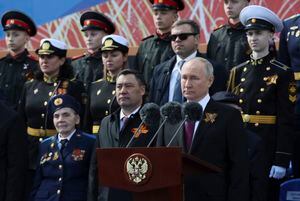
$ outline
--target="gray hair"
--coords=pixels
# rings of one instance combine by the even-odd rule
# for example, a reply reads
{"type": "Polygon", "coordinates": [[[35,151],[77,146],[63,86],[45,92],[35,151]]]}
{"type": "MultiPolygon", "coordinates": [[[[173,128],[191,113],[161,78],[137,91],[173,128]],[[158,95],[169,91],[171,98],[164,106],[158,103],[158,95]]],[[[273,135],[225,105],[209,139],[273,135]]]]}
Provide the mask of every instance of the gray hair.
{"type": "Polygon", "coordinates": [[[187,62],[187,63],[190,62],[200,62],[204,64],[205,72],[205,73],[207,77],[207,78],[215,76],[214,75],[214,71],[213,66],[207,59],[200,57],[196,57],[192,59],[187,62]]]}

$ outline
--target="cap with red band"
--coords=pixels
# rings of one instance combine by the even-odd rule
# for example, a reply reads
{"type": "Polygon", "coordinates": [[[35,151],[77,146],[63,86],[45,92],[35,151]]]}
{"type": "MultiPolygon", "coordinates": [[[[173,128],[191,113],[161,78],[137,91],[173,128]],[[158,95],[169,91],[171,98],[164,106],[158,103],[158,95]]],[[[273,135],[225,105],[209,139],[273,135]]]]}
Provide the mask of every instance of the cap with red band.
{"type": "Polygon", "coordinates": [[[32,19],[25,14],[19,11],[9,11],[5,13],[2,18],[1,21],[4,31],[13,30],[17,30],[26,31],[30,36],[34,36],[36,33],[37,32],[36,27],[32,19]]]}
{"type": "Polygon", "coordinates": [[[88,12],[83,13],[80,18],[80,22],[82,26],[82,31],[91,30],[102,30],[106,32],[107,34],[111,34],[115,32],[115,27],[114,25],[108,17],[100,13],[92,11],[88,11],[88,12]]]}
{"type": "Polygon", "coordinates": [[[184,4],[182,0],[149,0],[153,5],[153,9],[164,10],[177,10],[179,11],[184,9],[184,4]]]}

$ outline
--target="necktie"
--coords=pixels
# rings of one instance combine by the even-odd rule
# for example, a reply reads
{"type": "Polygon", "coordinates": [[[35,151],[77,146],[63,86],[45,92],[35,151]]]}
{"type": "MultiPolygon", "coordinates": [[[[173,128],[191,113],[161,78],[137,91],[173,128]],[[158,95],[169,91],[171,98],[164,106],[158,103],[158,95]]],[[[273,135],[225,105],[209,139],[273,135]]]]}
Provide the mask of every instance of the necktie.
{"type": "Polygon", "coordinates": [[[68,139],[64,139],[60,141],[61,146],[60,151],[62,154],[63,152],[63,151],[67,145],[68,141],[68,139]]]}
{"type": "Polygon", "coordinates": [[[124,116],[122,119],[122,123],[120,131],[122,131],[126,126],[129,119],[128,117],[124,116]]]}
{"type": "Polygon", "coordinates": [[[196,122],[189,121],[185,122],[185,139],[187,150],[189,150],[192,144],[193,135],[194,131],[195,123],[196,122]]]}
{"type": "MultiPolygon", "coordinates": [[[[176,102],[182,103],[183,101],[181,87],[181,76],[180,72],[177,72],[176,82],[175,85],[174,90],[173,101],[178,101],[176,102]]],[[[183,60],[182,60],[178,62],[178,66],[181,71],[181,69],[185,61],[183,60]]]]}

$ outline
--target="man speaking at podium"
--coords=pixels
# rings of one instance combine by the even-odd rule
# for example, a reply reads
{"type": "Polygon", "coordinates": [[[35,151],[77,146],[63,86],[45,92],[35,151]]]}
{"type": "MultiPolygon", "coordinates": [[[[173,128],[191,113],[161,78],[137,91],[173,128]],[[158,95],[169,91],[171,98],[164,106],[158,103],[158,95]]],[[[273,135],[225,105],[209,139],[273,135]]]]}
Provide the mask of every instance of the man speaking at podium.
{"type": "MultiPolygon", "coordinates": [[[[246,135],[243,130],[242,119],[239,111],[222,104],[213,101],[208,94],[209,88],[212,84],[214,79],[213,74],[213,68],[209,61],[203,58],[198,57],[187,62],[183,65],[181,75],[181,87],[183,96],[190,102],[197,102],[203,107],[203,113],[201,121],[195,121],[191,128],[190,122],[186,122],[185,125],[170,146],[182,146],[184,152],[188,153],[200,159],[208,162],[221,168],[223,172],[219,173],[206,173],[199,176],[186,177],[184,181],[184,189],[185,201],[248,201],[248,172],[247,149],[246,135]]],[[[157,146],[166,146],[171,140],[178,125],[165,124],[163,131],[159,135],[157,141],[157,146]]]]}

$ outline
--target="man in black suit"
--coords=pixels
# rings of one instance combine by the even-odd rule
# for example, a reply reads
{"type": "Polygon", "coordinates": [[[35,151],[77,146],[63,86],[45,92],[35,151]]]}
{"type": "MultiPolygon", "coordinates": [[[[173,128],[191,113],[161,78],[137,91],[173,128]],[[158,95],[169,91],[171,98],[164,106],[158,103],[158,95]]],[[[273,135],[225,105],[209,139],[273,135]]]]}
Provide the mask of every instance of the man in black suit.
{"type": "MultiPolygon", "coordinates": [[[[198,24],[192,20],[178,20],[172,25],[171,34],[171,43],[173,50],[175,54],[172,58],[156,66],[154,70],[150,88],[150,101],[155,103],[159,105],[162,105],[169,101],[173,101],[182,102],[183,100],[181,91],[180,86],[180,78],[181,68],[184,62],[186,62],[196,57],[204,57],[198,50],[200,29],[198,24]]],[[[223,67],[219,65],[214,62],[210,61],[213,64],[214,70],[215,81],[212,86],[209,90],[211,94],[216,93],[214,92],[225,90],[226,83],[227,79],[227,75],[226,71],[223,67]]]]}
{"type": "Polygon", "coordinates": [[[16,112],[11,109],[1,100],[0,103],[0,168],[0,201],[23,201],[25,196],[25,178],[27,167],[28,158],[27,155],[27,144],[25,132],[25,125],[19,117],[16,112]]]}
{"type": "MultiPolygon", "coordinates": [[[[211,201],[248,201],[248,173],[247,146],[246,135],[243,129],[241,116],[238,110],[220,103],[213,101],[210,97],[208,91],[214,80],[212,65],[205,59],[197,57],[190,60],[183,65],[181,74],[181,84],[183,96],[190,102],[198,102],[202,107],[204,112],[201,121],[194,122],[194,126],[190,131],[190,127],[187,123],[170,146],[179,146],[183,147],[183,151],[215,165],[221,168],[224,171],[220,173],[209,173],[198,176],[186,177],[184,182],[184,192],[186,201],[196,201],[200,200],[211,201]]],[[[157,142],[157,146],[163,146],[169,143],[178,125],[173,125],[167,124],[158,137],[157,142]]]]}
{"type": "MultiPolygon", "coordinates": [[[[145,147],[149,143],[158,127],[158,125],[152,125],[149,127],[143,124],[140,130],[137,134],[136,131],[141,122],[139,111],[143,105],[146,85],[142,75],[136,71],[128,69],[125,69],[118,74],[116,81],[116,99],[120,107],[120,109],[104,118],[101,123],[99,134],[97,138],[96,146],[99,148],[126,147],[128,143],[130,147],[145,147]],[[136,136],[131,143],[129,143],[132,137],[134,135],[136,136]]],[[[97,178],[97,162],[95,156],[92,159],[90,170],[88,201],[120,201],[118,200],[127,201],[131,201],[132,199],[131,193],[115,189],[103,187],[98,188],[97,178]]]]}

